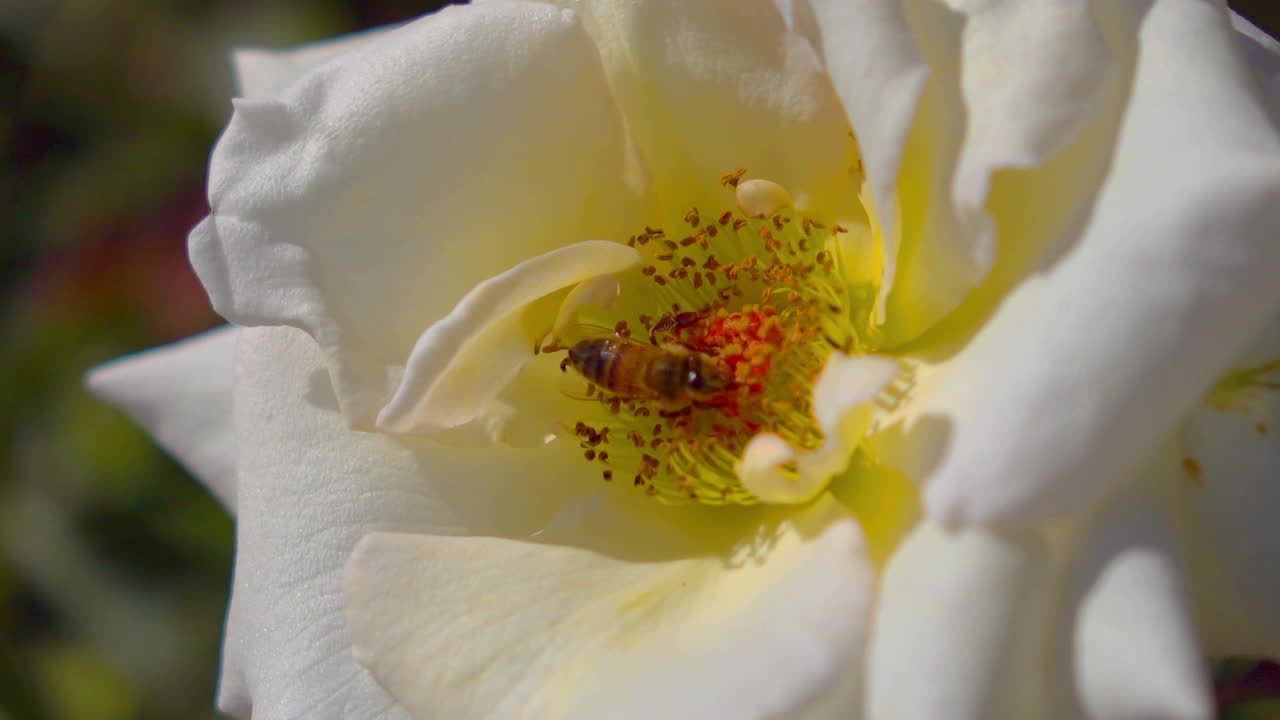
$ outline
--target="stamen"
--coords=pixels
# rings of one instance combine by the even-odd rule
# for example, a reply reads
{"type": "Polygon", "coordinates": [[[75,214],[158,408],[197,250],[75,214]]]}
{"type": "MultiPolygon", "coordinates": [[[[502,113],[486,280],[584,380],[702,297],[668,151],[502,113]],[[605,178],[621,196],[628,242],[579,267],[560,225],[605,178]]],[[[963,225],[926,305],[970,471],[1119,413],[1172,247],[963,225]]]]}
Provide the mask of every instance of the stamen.
{"type": "Polygon", "coordinates": [[[814,384],[832,352],[858,353],[867,350],[853,320],[863,315],[841,278],[841,249],[834,236],[842,227],[796,212],[786,188],[762,179],[743,180],[745,168],[722,176],[721,183],[734,191],[733,209],[717,209],[706,217],[695,207],[679,215],[670,239],[662,227],[647,227],[627,242],[644,255],[639,275],[624,276],[619,310],[609,322],[626,355],[602,377],[588,377],[590,409],[573,429],[587,461],[600,464],[603,479],[610,482],[618,471],[638,490],[668,503],[753,504],[763,500],[745,487],[737,469],[752,438],[766,432],[801,455],[821,448],[825,435],[814,411],[814,384]],[[672,387],[653,387],[652,364],[665,362],[682,369],[685,357],[696,357],[699,385],[691,385],[681,376],[672,387]]]}

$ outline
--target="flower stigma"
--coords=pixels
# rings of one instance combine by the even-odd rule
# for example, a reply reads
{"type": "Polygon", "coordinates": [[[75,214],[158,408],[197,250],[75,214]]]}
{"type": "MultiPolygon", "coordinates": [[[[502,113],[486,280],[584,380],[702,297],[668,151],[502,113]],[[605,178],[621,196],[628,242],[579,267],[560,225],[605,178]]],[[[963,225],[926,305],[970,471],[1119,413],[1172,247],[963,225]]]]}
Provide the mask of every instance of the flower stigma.
{"type": "MultiPolygon", "coordinates": [[[[589,300],[576,307],[567,299],[555,327],[537,350],[542,353],[565,353],[560,366],[576,389],[569,393],[592,403],[565,433],[577,440],[585,460],[598,466],[604,481],[626,483],[663,502],[748,505],[770,500],[744,486],[740,464],[753,438],[764,436],[795,451],[770,470],[797,481],[806,454],[819,455],[831,427],[815,409],[815,385],[832,355],[857,356],[870,351],[868,327],[876,291],[870,284],[852,285],[846,280],[840,238],[847,228],[796,210],[786,189],[766,180],[744,180],[745,168],[722,176],[721,183],[735,198],[734,207],[708,215],[692,207],[668,228],[647,227],[626,241],[644,257],[637,269],[617,276],[617,306],[607,309],[589,300]]],[[[843,452],[836,470],[843,469],[851,452],[843,452]]],[[[866,423],[853,432],[865,434],[866,423]]]]}

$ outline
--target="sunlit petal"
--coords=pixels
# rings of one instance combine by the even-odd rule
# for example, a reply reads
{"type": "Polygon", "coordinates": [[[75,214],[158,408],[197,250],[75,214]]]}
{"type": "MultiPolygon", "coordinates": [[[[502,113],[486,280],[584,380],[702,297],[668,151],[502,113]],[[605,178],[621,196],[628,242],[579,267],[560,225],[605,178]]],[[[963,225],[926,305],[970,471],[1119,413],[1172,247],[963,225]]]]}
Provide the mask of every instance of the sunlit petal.
{"type": "MultiPolygon", "coordinates": [[[[452,539],[410,534],[374,534],[359,543],[349,565],[346,584],[348,611],[358,657],[401,703],[421,717],[478,718],[486,717],[643,718],[773,717],[804,704],[857,660],[871,599],[873,580],[856,523],[829,499],[778,523],[770,522],[728,547],[661,514],[597,510],[589,536],[611,538],[613,551],[598,552],[570,546],[485,538],[452,539]]],[[[559,537],[553,526],[541,540],[554,544],[559,537]]]]}
{"type": "Polygon", "coordinates": [[[232,422],[233,368],[238,328],[223,327],[178,343],[114,361],[90,371],[85,380],[88,389],[100,398],[122,409],[194,475],[233,513],[236,508],[236,444],[232,422]]]}

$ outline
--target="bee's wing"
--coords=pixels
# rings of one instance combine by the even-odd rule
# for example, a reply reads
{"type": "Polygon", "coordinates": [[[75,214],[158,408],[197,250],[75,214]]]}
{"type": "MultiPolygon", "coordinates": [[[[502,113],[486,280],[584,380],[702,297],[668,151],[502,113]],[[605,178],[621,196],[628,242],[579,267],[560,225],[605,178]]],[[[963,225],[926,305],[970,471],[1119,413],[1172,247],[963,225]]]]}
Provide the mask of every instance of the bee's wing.
{"type": "Polygon", "coordinates": [[[594,324],[582,323],[573,323],[565,327],[558,336],[549,335],[539,344],[539,352],[554,352],[566,350],[583,341],[597,339],[604,339],[620,337],[616,329],[594,324]]]}

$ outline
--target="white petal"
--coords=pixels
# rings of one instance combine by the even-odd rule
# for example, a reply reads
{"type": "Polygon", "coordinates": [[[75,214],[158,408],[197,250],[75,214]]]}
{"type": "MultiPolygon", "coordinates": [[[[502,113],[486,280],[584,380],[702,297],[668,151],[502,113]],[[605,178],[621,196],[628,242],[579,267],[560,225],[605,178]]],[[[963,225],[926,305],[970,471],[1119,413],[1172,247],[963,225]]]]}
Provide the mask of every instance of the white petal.
{"type": "MultiPolygon", "coordinates": [[[[926,212],[930,207],[946,212],[947,202],[927,202],[908,208],[911,200],[900,198],[899,181],[913,124],[929,139],[935,130],[947,136],[923,158],[927,175],[935,162],[944,165],[937,179],[943,180],[958,144],[958,87],[953,78],[931,79],[928,60],[901,1],[893,0],[847,3],[834,0],[815,0],[795,4],[790,22],[807,34],[824,63],[859,141],[862,165],[868,184],[872,219],[885,244],[884,273],[876,319],[885,322],[885,299],[893,288],[905,232],[902,226],[906,219],[926,212]],[[932,127],[926,120],[915,121],[927,94],[935,97],[932,127]]],[[[956,42],[959,30],[957,18],[940,6],[917,4],[924,28],[956,42]]],[[[972,275],[973,264],[961,258],[949,267],[962,276],[972,275]]],[[[960,242],[941,248],[967,250],[960,242]]],[[[950,66],[938,57],[943,73],[950,72],[950,66]]],[[[926,46],[945,52],[940,44],[926,46]]],[[[921,190],[926,197],[935,186],[921,190]]],[[[934,278],[941,287],[944,277],[934,278]]]]}
{"type": "Polygon", "coordinates": [[[231,53],[238,95],[247,98],[273,98],[279,96],[291,83],[311,70],[341,55],[378,39],[394,27],[384,27],[315,42],[283,50],[256,48],[237,48],[231,53]]]}
{"type": "Polygon", "coordinates": [[[922,372],[909,413],[930,421],[941,440],[925,497],[930,512],[944,522],[1035,521],[1080,510],[1134,470],[1258,332],[1280,298],[1280,248],[1272,230],[1280,224],[1280,141],[1259,105],[1254,81],[1238,56],[1225,17],[1217,6],[1188,0],[1164,0],[1141,19],[1139,66],[1131,102],[1125,115],[1113,167],[1083,234],[1014,290],[972,340],[932,374],[922,372]]]}
{"type": "Polygon", "coordinates": [[[990,270],[995,254],[995,227],[985,207],[993,176],[999,169],[1034,166],[1063,149],[1103,109],[1112,86],[1110,54],[1088,4],[1053,2],[950,2],[956,13],[930,3],[867,2],[851,3],[816,0],[792,8],[793,24],[810,29],[860,141],[878,226],[886,245],[886,276],[877,313],[888,343],[911,339],[956,307],[990,270]]]}
{"type": "Polygon", "coordinates": [[[1112,74],[1116,74],[1104,30],[1096,25],[1090,2],[1049,0],[948,0],[948,4],[965,16],[963,47],[962,80],[968,130],[956,172],[957,204],[972,211],[982,207],[990,177],[996,168],[1030,167],[1061,151],[1104,108],[1112,74]]]}
{"type": "Polygon", "coordinates": [[[952,535],[932,524],[918,526],[891,560],[883,580],[869,660],[869,717],[928,720],[939,718],[1024,718],[1045,716],[1042,683],[1052,676],[1044,663],[1053,574],[1047,545],[1031,534],[1005,534],[979,529],[952,535]]]}
{"type": "MultiPolygon", "coordinates": [[[[1215,655],[1248,654],[1280,657],[1280,537],[1275,530],[1280,509],[1280,390],[1255,387],[1216,404],[1198,407],[1183,429],[1186,461],[1185,498],[1191,554],[1196,573],[1195,588],[1208,649],[1215,655]]],[[[1280,371],[1271,374],[1272,382],[1280,382],[1280,371]]]]}
{"type": "Polygon", "coordinates": [[[745,166],[752,176],[772,181],[787,189],[801,209],[820,208],[833,220],[862,215],[857,200],[856,156],[847,121],[808,41],[789,31],[781,15],[769,0],[659,0],[641,3],[556,0],[579,13],[600,50],[613,90],[669,213],[681,214],[693,204],[711,216],[731,207],[717,181],[720,175],[745,166]]]}
{"type": "Polygon", "coordinates": [[[344,707],[385,707],[388,698],[359,695],[377,690],[351,656],[348,631],[342,609],[341,576],[351,550],[359,538],[375,530],[524,536],[537,531],[581,489],[595,488],[599,480],[572,450],[521,451],[495,447],[479,452],[451,449],[418,439],[351,431],[339,410],[320,351],[306,334],[288,328],[252,328],[241,331],[235,402],[236,429],[240,450],[235,579],[224,647],[224,673],[219,705],[230,712],[252,706],[255,720],[307,717],[339,717],[344,707]]]}
{"type": "Polygon", "coordinates": [[[1067,602],[1077,607],[1074,631],[1074,659],[1077,691],[1086,717],[1120,720],[1131,718],[1212,718],[1213,707],[1208,668],[1196,633],[1172,511],[1171,490],[1179,472],[1173,455],[1165,453],[1149,467],[1141,485],[1112,502],[1083,531],[1080,550],[1066,590],[1067,602]]]}
{"type": "Polygon", "coordinates": [[[770,718],[801,705],[835,679],[859,654],[874,584],[856,523],[829,498],[783,522],[762,525],[730,546],[708,541],[704,530],[678,522],[689,518],[652,504],[624,515],[601,506],[584,511],[591,526],[568,533],[576,540],[595,537],[605,546],[594,549],[560,545],[552,528],[540,543],[513,540],[376,533],[362,540],[351,560],[346,583],[349,616],[359,658],[399,701],[419,717],[696,718],[770,718]]]}
{"type": "Polygon", "coordinates": [[[234,514],[236,507],[236,445],[232,422],[233,361],[239,330],[233,327],[223,327],[171,345],[120,359],[92,370],[85,379],[88,389],[101,399],[118,407],[125,412],[194,475],[234,514]]]}
{"type": "Polygon", "coordinates": [[[211,215],[190,235],[191,258],[218,312],[242,325],[290,325],[306,329],[327,353],[343,409],[355,425],[368,428],[390,394],[393,380],[423,329],[443,317],[469,289],[526,258],[582,239],[623,237],[638,226],[637,194],[627,176],[627,148],[620,117],[610,97],[595,47],[571,13],[531,2],[452,8],[390,31],[306,73],[276,99],[237,99],[235,114],[213,154],[210,172],[211,215]]]}
{"type": "Polygon", "coordinates": [[[474,420],[483,413],[533,356],[536,344],[550,327],[529,328],[523,315],[530,304],[557,291],[626,270],[640,261],[639,252],[625,245],[606,241],[590,241],[571,245],[531,258],[477,286],[444,318],[430,327],[419,339],[409,357],[405,374],[394,396],[378,416],[378,429],[404,433],[427,433],[458,427],[474,420]]]}
{"type": "Polygon", "coordinates": [[[895,359],[878,356],[848,356],[836,351],[828,359],[813,388],[813,405],[814,417],[823,433],[823,444],[811,450],[799,450],[774,433],[759,433],[749,441],[735,470],[746,489],[765,503],[800,503],[809,501],[824,489],[830,480],[847,469],[855,451],[871,425],[875,414],[874,400],[897,376],[900,367],[895,359]]]}
{"type": "Polygon", "coordinates": [[[1272,37],[1245,18],[1232,11],[1231,22],[1246,58],[1263,83],[1271,96],[1273,110],[1280,109],[1275,103],[1280,100],[1276,95],[1280,87],[1280,41],[1272,37]]]}

